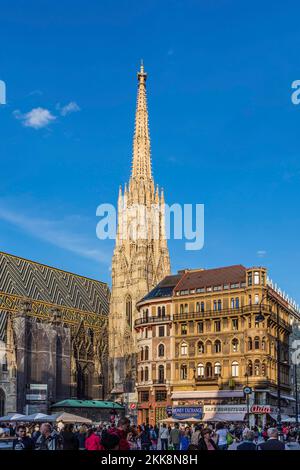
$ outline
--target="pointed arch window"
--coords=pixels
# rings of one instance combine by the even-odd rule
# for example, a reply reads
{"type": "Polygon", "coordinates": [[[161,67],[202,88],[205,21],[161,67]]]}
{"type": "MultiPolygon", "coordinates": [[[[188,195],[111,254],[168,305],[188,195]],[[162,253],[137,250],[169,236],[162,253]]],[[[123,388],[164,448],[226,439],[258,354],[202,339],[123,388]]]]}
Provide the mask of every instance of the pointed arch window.
{"type": "Polygon", "coordinates": [[[147,345],[145,348],[145,361],[148,361],[149,359],[149,348],[147,345]]]}
{"type": "Polygon", "coordinates": [[[221,342],[220,340],[216,340],[214,344],[214,352],[216,353],[220,353],[221,351],[221,342]]]}
{"type": "Polygon", "coordinates": [[[204,354],[205,349],[204,347],[204,343],[201,341],[200,340],[197,344],[198,354],[204,354]]]}
{"type": "Polygon", "coordinates": [[[158,355],[159,357],[163,357],[165,354],[165,348],[163,344],[160,344],[158,347],[158,355]]]}
{"type": "Polygon", "coordinates": [[[220,376],[221,374],[221,364],[218,362],[217,361],[214,365],[214,375],[216,376],[220,376]]]}
{"type": "Polygon", "coordinates": [[[204,365],[201,363],[200,362],[197,366],[197,376],[200,377],[204,377],[205,373],[204,365]]]}
{"type": "Polygon", "coordinates": [[[186,344],[185,342],[181,344],[181,354],[182,356],[186,356],[188,353],[188,347],[187,342],[186,344]]]}
{"type": "Polygon", "coordinates": [[[234,338],[232,341],[232,352],[238,352],[239,348],[239,342],[237,338],[234,338]]]}
{"type": "Polygon", "coordinates": [[[182,380],[186,380],[187,378],[187,365],[183,364],[182,366],[181,364],[180,371],[180,379],[182,380]]]}
{"type": "Polygon", "coordinates": [[[232,377],[238,377],[239,375],[239,365],[237,361],[234,361],[233,363],[232,361],[231,372],[232,377]]]}
{"type": "Polygon", "coordinates": [[[126,298],[126,320],[128,325],[132,328],[132,301],[131,296],[128,295],[126,298]]]}

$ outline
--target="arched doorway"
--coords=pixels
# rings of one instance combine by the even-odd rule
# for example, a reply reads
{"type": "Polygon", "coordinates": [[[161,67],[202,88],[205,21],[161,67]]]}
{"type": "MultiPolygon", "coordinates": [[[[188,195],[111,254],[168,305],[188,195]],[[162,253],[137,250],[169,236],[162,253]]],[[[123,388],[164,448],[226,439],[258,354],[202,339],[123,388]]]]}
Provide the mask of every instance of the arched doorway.
{"type": "Polygon", "coordinates": [[[5,392],[0,387],[0,416],[4,416],[5,414],[5,392]]]}

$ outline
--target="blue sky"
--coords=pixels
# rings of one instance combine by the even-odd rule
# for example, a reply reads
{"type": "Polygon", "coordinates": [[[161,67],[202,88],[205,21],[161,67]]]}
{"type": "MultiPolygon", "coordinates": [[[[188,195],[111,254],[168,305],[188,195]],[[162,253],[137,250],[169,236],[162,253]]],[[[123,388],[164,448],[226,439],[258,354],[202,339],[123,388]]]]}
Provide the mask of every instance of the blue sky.
{"type": "Polygon", "coordinates": [[[266,265],[272,278],[299,302],[300,161],[299,156],[300,107],[291,103],[291,83],[300,78],[299,48],[300,44],[299,16],[300,6],[296,1],[249,2],[231,1],[88,1],[2,1],[0,16],[0,78],[7,84],[7,104],[0,107],[0,148],[1,170],[0,203],[0,250],[5,251],[109,282],[113,241],[99,241],[95,234],[97,205],[104,202],[116,203],[119,184],[124,184],[129,178],[136,93],[136,73],[142,56],[148,76],[148,97],[154,180],[164,187],[167,203],[205,203],[205,245],[203,251],[185,251],[183,241],[169,242],[173,271],[183,267],[212,267],[240,263],[247,266],[266,265]]]}

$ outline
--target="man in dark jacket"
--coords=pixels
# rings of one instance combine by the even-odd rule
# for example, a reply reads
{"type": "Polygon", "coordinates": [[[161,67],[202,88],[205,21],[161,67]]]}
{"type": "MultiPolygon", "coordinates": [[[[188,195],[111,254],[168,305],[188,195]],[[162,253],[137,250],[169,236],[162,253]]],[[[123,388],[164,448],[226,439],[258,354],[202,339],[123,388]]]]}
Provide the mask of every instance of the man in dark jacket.
{"type": "Polygon", "coordinates": [[[34,450],[34,441],[30,437],[26,435],[26,427],[23,425],[19,425],[17,429],[17,437],[18,438],[13,441],[13,450],[34,450]]]}
{"type": "Polygon", "coordinates": [[[255,445],[253,441],[254,441],[255,435],[254,431],[247,429],[243,432],[243,442],[237,446],[237,449],[238,451],[243,450],[257,450],[257,446],[255,445]]]}
{"type": "Polygon", "coordinates": [[[278,439],[278,430],[275,428],[269,428],[268,431],[268,437],[269,439],[265,442],[258,445],[259,449],[264,450],[285,450],[285,444],[278,439]]]}

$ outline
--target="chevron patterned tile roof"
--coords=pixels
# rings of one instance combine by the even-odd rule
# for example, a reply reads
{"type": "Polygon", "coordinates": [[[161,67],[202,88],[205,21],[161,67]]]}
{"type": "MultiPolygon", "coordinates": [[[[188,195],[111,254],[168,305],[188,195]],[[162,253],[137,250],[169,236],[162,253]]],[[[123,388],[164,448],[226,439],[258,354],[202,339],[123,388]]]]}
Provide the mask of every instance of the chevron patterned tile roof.
{"type": "Polygon", "coordinates": [[[78,309],[98,314],[108,315],[110,293],[108,285],[102,282],[25,259],[6,253],[0,252],[0,291],[11,294],[19,295],[33,299],[78,309]]]}

